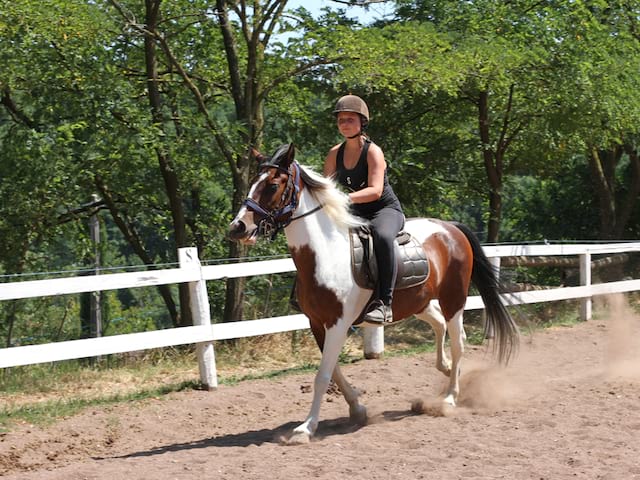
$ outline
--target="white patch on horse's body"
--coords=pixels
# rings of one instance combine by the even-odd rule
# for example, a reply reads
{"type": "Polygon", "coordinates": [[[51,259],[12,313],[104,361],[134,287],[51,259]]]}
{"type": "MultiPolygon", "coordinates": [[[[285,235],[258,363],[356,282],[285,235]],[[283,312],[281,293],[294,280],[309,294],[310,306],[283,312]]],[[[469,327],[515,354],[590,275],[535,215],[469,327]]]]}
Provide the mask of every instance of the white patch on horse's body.
{"type": "Polygon", "coordinates": [[[366,408],[359,403],[357,390],[348,383],[340,371],[337,361],[351,325],[364,308],[372,290],[365,290],[355,286],[351,269],[350,243],[348,229],[350,224],[357,224],[357,220],[351,217],[345,209],[347,205],[344,199],[336,196],[336,191],[330,190],[332,197],[317,198],[303,188],[300,198],[296,215],[303,215],[323,204],[322,208],[300,220],[294,220],[284,229],[290,249],[298,249],[306,245],[313,251],[315,258],[315,269],[314,276],[317,284],[334,292],[342,307],[342,315],[333,326],[326,329],[323,352],[319,368],[314,381],[314,393],[310,411],[305,421],[294,429],[290,443],[306,443],[317,428],[322,400],[332,378],[338,385],[349,405],[351,418],[363,423],[366,418],[366,408]]]}
{"type": "Polygon", "coordinates": [[[428,238],[438,233],[446,234],[446,231],[441,224],[428,219],[411,219],[406,222],[404,229],[406,231],[422,242],[424,242],[428,238]]]}
{"type": "MultiPolygon", "coordinates": [[[[320,209],[318,212],[306,218],[304,223],[293,221],[285,230],[289,247],[295,249],[308,245],[315,254],[316,262],[316,269],[315,276],[318,284],[335,290],[334,286],[343,285],[349,281],[348,270],[344,270],[350,259],[348,249],[348,239],[344,236],[339,234],[326,215],[320,209]]],[[[310,195],[303,191],[300,198],[299,212],[309,211],[317,206],[317,201],[310,195]]]]}
{"type": "MultiPolygon", "coordinates": [[[[285,229],[288,244],[290,248],[295,249],[308,245],[314,253],[316,261],[315,279],[318,285],[323,286],[333,291],[346,310],[345,316],[348,321],[353,322],[356,318],[349,318],[350,311],[364,308],[363,302],[370,294],[371,290],[354,289],[354,283],[351,268],[350,242],[348,232],[348,226],[357,222],[356,218],[350,218],[347,212],[340,212],[348,205],[343,199],[336,196],[337,191],[329,190],[333,196],[319,199],[310,194],[306,189],[302,189],[296,215],[300,216],[322,205],[321,209],[314,213],[305,217],[303,221],[294,220],[285,229]],[[333,219],[330,214],[334,215],[333,219]]],[[[316,174],[307,170],[307,173],[315,176],[316,174]]],[[[322,181],[329,182],[323,176],[322,181]]]]}

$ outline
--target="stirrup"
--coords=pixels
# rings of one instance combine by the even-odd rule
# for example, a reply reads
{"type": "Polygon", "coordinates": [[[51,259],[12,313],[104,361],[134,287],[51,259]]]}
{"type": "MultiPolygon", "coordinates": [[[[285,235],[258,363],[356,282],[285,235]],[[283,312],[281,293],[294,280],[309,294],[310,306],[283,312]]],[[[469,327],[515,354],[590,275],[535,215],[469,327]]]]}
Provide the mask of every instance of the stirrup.
{"type": "Polygon", "coordinates": [[[384,304],[381,300],[376,300],[371,303],[366,314],[365,314],[362,321],[374,325],[383,325],[387,323],[391,323],[393,320],[393,316],[392,307],[384,304]]]}

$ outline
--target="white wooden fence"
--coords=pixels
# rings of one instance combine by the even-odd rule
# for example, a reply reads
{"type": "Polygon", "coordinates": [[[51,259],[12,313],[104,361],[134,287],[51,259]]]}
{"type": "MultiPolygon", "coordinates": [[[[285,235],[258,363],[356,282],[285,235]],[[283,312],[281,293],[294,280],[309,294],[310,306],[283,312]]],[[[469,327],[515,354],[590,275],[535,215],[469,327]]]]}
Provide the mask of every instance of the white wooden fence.
{"type": "MultiPolygon", "coordinates": [[[[189,283],[194,326],[130,334],[0,349],[0,368],[89,357],[186,344],[197,344],[201,382],[210,390],[218,386],[213,341],[245,337],[310,328],[308,319],[302,314],[227,323],[211,323],[206,281],[288,272],[295,270],[290,258],[209,266],[201,266],[195,247],[179,250],[179,268],[160,270],[5,283],[0,284],[0,301],[7,300],[129,288],[156,286],[164,284],[189,283]]],[[[518,256],[580,256],[581,286],[522,292],[509,295],[512,303],[533,303],[582,298],[581,316],[585,319],[591,318],[591,296],[640,290],[640,279],[613,282],[602,284],[591,284],[591,255],[640,251],[639,243],[552,245],[505,245],[484,247],[485,254],[498,266],[501,257],[518,256]]],[[[365,355],[372,356],[379,355],[384,349],[383,327],[365,327],[365,355]]],[[[483,309],[482,300],[477,295],[467,299],[466,310],[483,309]]]]}

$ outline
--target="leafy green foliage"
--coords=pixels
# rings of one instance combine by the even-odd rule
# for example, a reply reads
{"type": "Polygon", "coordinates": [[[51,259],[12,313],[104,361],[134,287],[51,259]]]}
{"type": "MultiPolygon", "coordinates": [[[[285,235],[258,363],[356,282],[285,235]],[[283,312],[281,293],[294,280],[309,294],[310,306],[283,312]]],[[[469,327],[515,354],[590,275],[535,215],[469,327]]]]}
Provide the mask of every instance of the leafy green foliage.
{"type": "MultiPolygon", "coordinates": [[[[100,3],[55,0],[10,2],[0,11],[0,212],[0,274],[81,269],[91,266],[94,247],[88,237],[87,218],[96,211],[86,206],[101,185],[112,204],[99,205],[103,228],[103,266],[175,262],[178,240],[198,247],[204,261],[223,261],[232,251],[226,239],[227,226],[255,168],[245,159],[249,143],[269,153],[282,143],[295,142],[300,162],[320,170],[328,148],[339,140],[331,111],[336,98],[347,92],[363,95],[373,112],[368,134],[384,149],[391,180],[409,216],[432,216],[463,221],[484,237],[490,219],[498,216],[501,239],[511,241],[603,238],[609,225],[604,220],[626,209],[631,212],[617,225],[625,238],[637,238],[640,223],[634,173],[640,115],[638,1],[544,1],[396,1],[396,17],[364,27],[337,8],[328,8],[316,19],[303,8],[265,18],[264,1],[243,12],[227,4],[236,64],[231,59],[215,10],[204,0],[173,0],[160,2],[160,20],[154,33],[141,30],[146,14],[143,3],[133,0],[100,3]],[[147,47],[154,47],[160,106],[150,106],[147,47]],[[597,195],[591,193],[592,167],[604,171],[597,195]],[[616,162],[595,162],[594,151],[616,162]],[[486,100],[485,118],[480,115],[481,99],[486,100]],[[184,229],[178,232],[180,212],[184,214],[184,229]],[[502,200],[502,212],[493,202],[502,200]]],[[[0,305],[0,334],[14,339],[79,335],[77,300],[37,304],[30,301],[0,305]],[[39,307],[50,312],[48,327],[32,319],[39,307]]],[[[158,294],[152,291],[120,293],[108,299],[107,326],[114,332],[135,331],[172,323],[158,294]]],[[[285,312],[290,277],[249,280],[243,304],[249,317],[285,312]]],[[[288,253],[282,235],[274,243],[263,243],[244,254],[257,258],[288,253]]],[[[211,282],[213,318],[221,319],[226,302],[223,282],[211,282]]]]}

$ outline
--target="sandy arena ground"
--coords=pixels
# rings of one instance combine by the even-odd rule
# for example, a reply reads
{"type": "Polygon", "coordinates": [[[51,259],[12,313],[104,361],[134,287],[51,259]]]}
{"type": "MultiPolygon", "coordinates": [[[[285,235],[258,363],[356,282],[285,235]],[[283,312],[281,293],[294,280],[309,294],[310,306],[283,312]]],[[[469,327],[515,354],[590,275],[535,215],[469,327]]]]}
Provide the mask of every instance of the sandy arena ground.
{"type": "Polygon", "coordinates": [[[352,425],[348,419],[348,408],[338,393],[330,393],[323,404],[317,437],[309,445],[283,446],[277,441],[305,418],[311,401],[313,374],[298,374],[272,380],[247,381],[235,386],[221,386],[216,392],[184,391],[161,398],[89,410],[45,428],[24,426],[0,436],[0,477],[8,479],[152,479],[157,480],[206,478],[225,479],[502,479],[640,479],[640,319],[619,302],[613,302],[610,318],[586,322],[573,327],[557,327],[524,337],[518,359],[506,369],[495,368],[484,348],[466,347],[459,407],[443,416],[438,408],[421,415],[411,413],[411,403],[420,398],[429,406],[445,387],[445,377],[434,369],[434,354],[361,361],[342,368],[344,373],[361,390],[371,418],[366,426],[352,425]]]}

